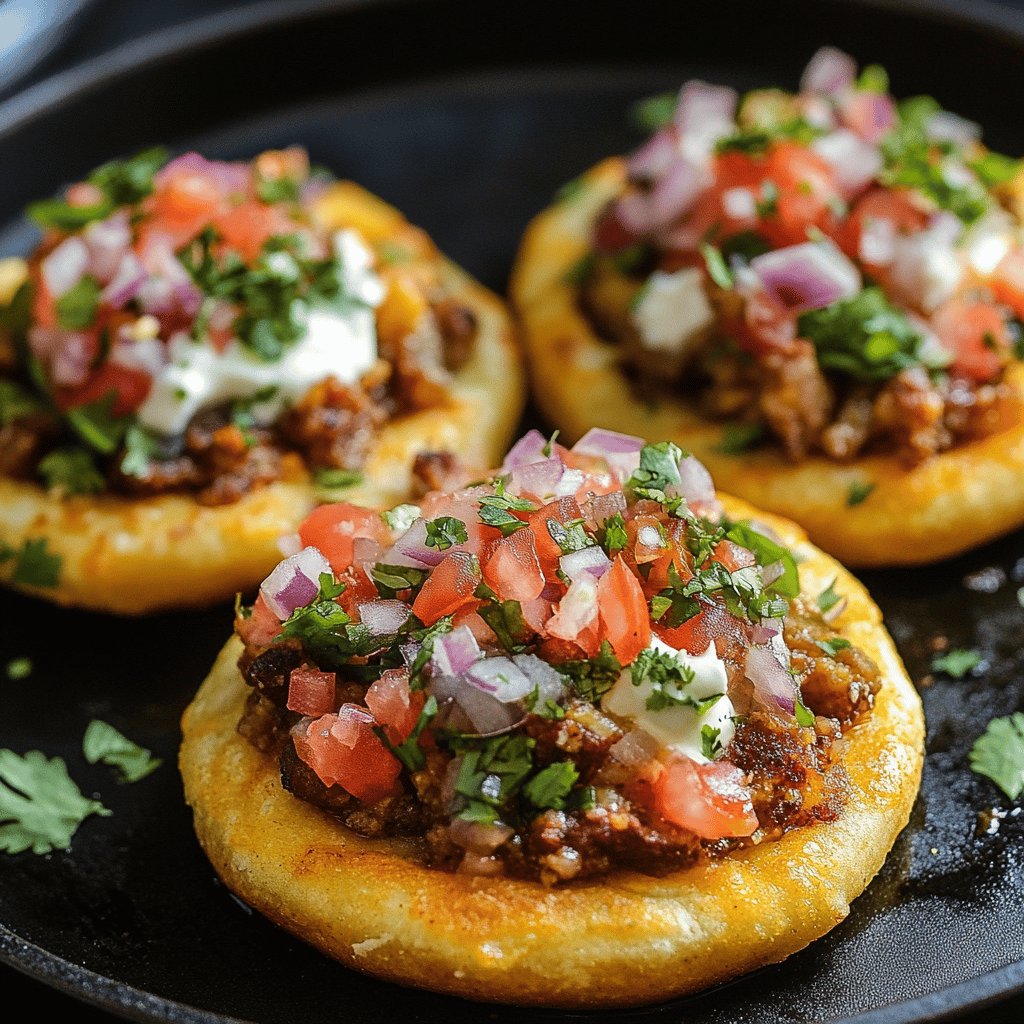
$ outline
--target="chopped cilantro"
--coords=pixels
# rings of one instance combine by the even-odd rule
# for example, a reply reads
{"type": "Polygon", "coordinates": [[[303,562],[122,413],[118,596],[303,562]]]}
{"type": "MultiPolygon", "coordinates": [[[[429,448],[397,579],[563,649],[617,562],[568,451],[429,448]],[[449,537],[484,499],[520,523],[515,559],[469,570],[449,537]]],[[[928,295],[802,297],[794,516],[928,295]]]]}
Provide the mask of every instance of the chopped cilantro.
{"type": "Polygon", "coordinates": [[[889,77],[885,68],[877,64],[872,64],[864,67],[860,73],[856,83],[856,88],[861,91],[871,92],[885,95],[889,90],[889,77]]]}
{"type": "Polygon", "coordinates": [[[824,369],[867,381],[885,380],[910,367],[928,365],[926,352],[922,348],[923,339],[903,312],[891,305],[883,292],[878,287],[868,287],[853,296],[838,301],[829,306],[802,314],[797,322],[800,335],[815,344],[819,363],[824,369]]]}
{"type": "Polygon", "coordinates": [[[533,634],[523,617],[520,602],[515,600],[500,601],[492,599],[484,602],[478,609],[478,613],[494,632],[502,646],[511,653],[519,653],[524,650],[533,634]]]}
{"type": "Polygon", "coordinates": [[[453,630],[452,616],[444,616],[431,626],[417,630],[413,630],[410,634],[410,638],[420,643],[420,649],[409,668],[409,684],[411,690],[420,690],[425,686],[424,673],[432,656],[436,637],[449,633],[453,630]]]}
{"type": "Polygon", "coordinates": [[[6,672],[8,679],[16,681],[22,680],[29,677],[33,670],[32,660],[26,657],[21,657],[10,660],[6,668],[6,672]]]}
{"type": "Polygon", "coordinates": [[[381,727],[374,727],[374,731],[382,741],[387,749],[411,772],[420,771],[427,761],[419,742],[420,735],[437,714],[439,709],[436,697],[431,695],[426,701],[409,736],[400,744],[392,745],[381,727]]]}
{"type": "Polygon", "coordinates": [[[573,761],[566,760],[548,765],[530,778],[525,784],[522,791],[525,798],[534,806],[541,809],[564,810],[573,785],[579,780],[579,773],[573,761]]]}
{"type": "Polygon", "coordinates": [[[994,719],[988,723],[985,731],[974,743],[969,755],[971,770],[990,779],[1012,800],[1016,800],[1024,790],[1024,713],[1016,712],[1011,715],[994,719]]]}
{"type": "Polygon", "coordinates": [[[128,418],[115,415],[113,409],[117,396],[116,391],[111,391],[101,399],[69,409],[65,414],[68,423],[79,437],[95,450],[104,455],[110,455],[121,445],[129,423],[128,418]]]}
{"type": "Polygon", "coordinates": [[[535,685],[533,689],[524,699],[524,705],[528,711],[539,717],[558,720],[565,717],[565,710],[555,699],[547,698],[541,704],[539,685],[535,685]]]}
{"type": "Polygon", "coordinates": [[[786,548],[754,529],[750,522],[741,522],[732,525],[726,534],[728,539],[753,553],[758,565],[767,566],[782,562],[783,573],[765,589],[793,599],[799,595],[800,589],[798,566],[792,553],[786,548]]]}
{"type": "Polygon", "coordinates": [[[733,235],[722,241],[721,248],[723,259],[728,260],[734,256],[738,256],[748,261],[770,250],[770,245],[761,235],[751,230],[747,230],[733,235]]]}
{"type": "Polygon", "coordinates": [[[708,243],[704,242],[700,249],[708,275],[716,285],[723,289],[728,290],[732,289],[735,283],[734,277],[720,249],[708,243]]]}
{"type": "Polygon", "coordinates": [[[596,257],[594,251],[588,251],[571,265],[564,275],[563,279],[568,285],[580,286],[584,284],[593,273],[596,263],[596,257]]]}
{"type": "Polygon", "coordinates": [[[862,504],[876,488],[876,484],[872,482],[855,481],[850,484],[847,495],[846,503],[848,507],[852,507],[862,504]]]}
{"type": "Polygon", "coordinates": [[[306,653],[319,663],[338,668],[354,656],[367,656],[381,647],[380,639],[372,634],[365,625],[352,623],[351,617],[335,602],[346,587],[335,582],[330,574],[323,572],[320,576],[318,594],[308,606],[296,608],[283,624],[281,639],[293,637],[300,641],[306,653]]]}
{"type": "Polygon", "coordinates": [[[673,654],[648,648],[640,652],[630,667],[631,681],[635,687],[645,682],[650,683],[651,689],[645,704],[647,710],[654,711],[683,706],[695,709],[699,715],[705,713],[724,695],[720,693],[701,698],[695,698],[686,692],[686,687],[695,680],[695,670],[673,654]]]}
{"type": "Polygon", "coordinates": [[[841,637],[835,637],[821,641],[814,641],[815,645],[826,654],[834,658],[840,651],[851,647],[850,641],[841,637]]]}
{"type": "Polygon", "coordinates": [[[33,414],[43,409],[44,405],[26,389],[14,381],[0,378],[0,427],[6,426],[16,420],[33,414]]]}
{"type": "Polygon", "coordinates": [[[835,590],[835,586],[837,579],[835,576],[825,590],[818,595],[816,602],[819,609],[822,613],[828,612],[840,602],[842,598],[835,590]]]}
{"type": "Polygon", "coordinates": [[[967,164],[987,188],[995,188],[1008,183],[1020,173],[1022,165],[1021,161],[992,151],[987,151],[982,155],[967,164]]]}
{"type": "Polygon", "coordinates": [[[755,204],[758,217],[763,219],[775,216],[778,212],[778,205],[779,191],[775,182],[770,179],[766,179],[761,183],[760,194],[755,204]]]}
{"type": "Polygon", "coordinates": [[[795,701],[795,717],[798,725],[802,727],[811,727],[815,724],[816,717],[812,711],[803,703],[802,697],[798,694],[795,701]]]}
{"type": "Polygon", "coordinates": [[[319,487],[326,490],[337,490],[355,487],[363,481],[363,476],[359,471],[335,468],[319,468],[314,473],[314,483],[319,487]]]}
{"type": "Polygon", "coordinates": [[[441,552],[459,544],[468,542],[468,535],[465,523],[461,520],[448,516],[436,518],[425,523],[426,534],[425,545],[441,552]]]}
{"type": "Polygon", "coordinates": [[[753,155],[762,155],[775,143],[784,140],[792,140],[806,146],[824,131],[797,116],[771,125],[764,124],[740,128],[737,132],[718,141],[716,148],[716,153],[741,152],[753,155]]]}
{"type": "Polygon", "coordinates": [[[556,666],[558,671],[569,677],[573,689],[582,699],[595,703],[619,680],[623,667],[606,639],[601,645],[599,652],[594,658],[565,662],[556,666]]]}
{"type": "Polygon", "coordinates": [[[764,439],[765,433],[763,425],[759,423],[748,423],[734,422],[726,425],[723,431],[721,440],[716,450],[727,455],[740,455],[754,447],[764,439]]]}
{"type": "Polygon", "coordinates": [[[601,545],[609,556],[613,555],[617,552],[625,549],[628,543],[628,536],[623,518],[620,513],[615,513],[606,520],[601,532],[601,545]]]}
{"type": "Polygon", "coordinates": [[[123,474],[143,480],[149,475],[151,463],[158,451],[159,443],[155,435],[136,423],[132,423],[126,431],[124,441],[124,452],[121,458],[120,469],[123,474]]]}
{"type": "Polygon", "coordinates": [[[489,824],[499,820],[500,811],[519,790],[533,768],[533,756],[534,740],[519,732],[483,740],[461,740],[453,745],[463,754],[455,784],[455,792],[463,798],[464,806],[458,813],[459,818],[489,824]]]}
{"type": "Polygon", "coordinates": [[[479,520],[485,524],[499,529],[503,536],[507,536],[528,524],[513,515],[512,511],[534,512],[538,507],[528,500],[504,494],[502,488],[501,492],[494,495],[486,495],[480,499],[479,520]]]}
{"type": "Polygon", "coordinates": [[[420,507],[414,504],[405,503],[388,510],[381,511],[381,518],[391,531],[398,532],[406,532],[420,515],[421,511],[420,507]]]}
{"type": "Polygon", "coordinates": [[[974,674],[984,663],[984,659],[979,651],[968,649],[953,648],[943,654],[935,656],[932,661],[932,671],[945,674],[955,679],[961,679],[970,674],[974,674]]]}
{"type": "Polygon", "coordinates": [[[652,133],[672,122],[678,102],[678,94],[674,92],[665,92],[643,98],[634,103],[630,109],[629,120],[633,127],[645,133],[652,133]]]}
{"type": "Polygon", "coordinates": [[[65,762],[59,757],[49,759],[40,751],[30,750],[22,757],[8,749],[0,749],[0,850],[11,854],[30,850],[37,855],[67,849],[79,826],[90,815],[109,816],[111,812],[98,801],[85,798],[68,774],[65,762]]]}
{"type": "Polygon", "coordinates": [[[656,595],[650,599],[650,614],[653,621],[658,621],[672,606],[672,599],[661,595],[656,595]]]}
{"type": "Polygon", "coordinates": [[[100,762],[118,769],[122,782],[131,783],[141,780],[157,769],[162,763],[161,759],[153,757],[150,751],[136,744],[106,722],[94,718],[88,725],[83,738],[83,754],[89,764],[100,762]]]}
{"type": "Polygon", "coordinates": [[[399,566],[376,563],[370,571],[370,575],[381,597],[387,599],[394,598],[398,592],[408,590],[417,592],[428,576],[428,571],[406,566],[399,566]]]}
{"type": "Polygon", "coordinates": [[[104,489],[105,483],[104,479],[97,469],[92,453],[82,447],[67,447],[54,450],[41,459],[38,465],[38,471],[45,481],[48,488],[56,488],[69,495],[98,493],[104,489]]]}
{"type": "Polygon", "coordinates": [[[585,530],[583,519],[574,520],[567,523],[563,523],[556,519],[548,518],[545,523],[547,531],[563,555],[595,546],[594,538],[585,530]]]}
{"type": "Polygon", "coordinates": [[[551,458],[554,445],[560,433],[560,430],[555,429],[542,448],[542,455],[547,459],[551,458]]]}
{"type": "Polygon", "coordinates": [[[57,319],[61,327],[73,331],[82,330],[92,325],[95,319],[101,289],[96,279],[90,275],[85,275],[58,299],[55,304],[57,319]]]}
{"type": "Polygon", "coordinates": [[[714,728],[708,725],[703,725],[701,731],[701,742],[703,755],[709,760],[714,760],[722,750],[722,745],[719,739],[721,732],[721,728],[714,728]]]}
{"type": "Polygon", "coordinates": [[[272,178],[260,177],[257,183],[257,194],[260,200],[265,203],[272,204],[282,202],[296,202],[299,198],[299,186],[296,180],[287,176],[281,176],[272,178]]]}
{"type": "Polygon", "coordinates": [[[636,498],[646,498],[666,504],[670,502],[666,494],[667,488],[680,483],[679,463],[685,455],[678,446],[668,440],[654,444],[646,444],[641,450],[639,468],[634,472],[625,485],[627,491],[631,491],[636,498]]]}
{"type": "Polygon", "coordinates": [[[25,539],[20,548],[15,549],[0,543],[0,564],[13,560],[14,566],[10,579],[15,583],[43,588],[53,588],[58,585],[62,561],[61,556],[51,553],[48,549],[48,543],[46,537],[38,537],[25,539]]]}

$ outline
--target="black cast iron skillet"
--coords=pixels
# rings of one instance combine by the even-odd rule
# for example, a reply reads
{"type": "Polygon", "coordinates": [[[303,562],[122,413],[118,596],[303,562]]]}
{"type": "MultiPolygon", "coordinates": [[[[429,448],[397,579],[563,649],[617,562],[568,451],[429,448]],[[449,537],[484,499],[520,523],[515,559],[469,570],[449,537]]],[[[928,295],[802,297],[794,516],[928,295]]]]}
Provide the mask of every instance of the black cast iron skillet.
{"type": "MultiPolygon", "coordinates": [[[[0,959],[87,1000],[135,1019],[207,1022],[231,1017],[273,1024],[333,1019],[431,1021],[609,1018],[655,1024],[857,1020],[874,1024],[934,1020],[1024,987],[1024,816],[1001,804],[999,791],[967,770],[966,750],[990,718],[1022,707],[1023,551],[1019,533],[949,564],[867,576],[915,678],[926,675],[934,636],[983,650],[988,664],[976,678],[937,681],[924,691],[930,731],[923,789],[910,825],[873,884],[834,933],[786,962],[711,992],[651,1008],[590,1015],[485,1007],[387,985],[342,969],[253,914],[222,889],[195,843],[174,766],[178,716],[231,627],[228,607],[129,621],[59,609],[12,595],[0,596],[0,663],[27,654],[37,666],[29,681],[4,683],[0,697],[0,745],[64,755],[84,790],[99,792],[115,816],[87,821],[66,855],[0,857],[0,959]],[[79,749],[84,725],[98,715],[166,758],[162,770],[134,786],[116,785],[107,769],[86,766],[79,749]],[[1006,814],[987,830],[977,815],[995,806],[1006,814]]],[[[493,287],[503,289],[520,231],[558,186],[601,157],[635,143],[625,115],[631,101],[695,75],[740,86],[792,84],[812,50],[827,41],[889,67],[897,95],[929,91],[949,107],[983,123],[994,148],[1024,152],[1018,97],[1024,61],[1024,22],[995,9],[812,0],[596,3],[592,0],[519,0],[514,4],[397,1],[260,5],[144,39],[34,87],[0,108],[1,253],[23,250],[33,237],[17,217],[22,206],[112,156],[161,141],[236,158],[272,145],[304,143],[315,159],[383,194],[430,231],[446,251],[493,287]]]]}

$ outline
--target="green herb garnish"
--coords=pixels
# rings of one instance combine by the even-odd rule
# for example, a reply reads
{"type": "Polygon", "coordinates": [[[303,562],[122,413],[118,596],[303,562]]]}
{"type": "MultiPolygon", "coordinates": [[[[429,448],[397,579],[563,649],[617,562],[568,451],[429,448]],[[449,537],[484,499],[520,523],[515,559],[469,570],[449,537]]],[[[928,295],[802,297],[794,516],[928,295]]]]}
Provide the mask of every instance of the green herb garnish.
{"type": "Polygon", "coordinates": [[[984,733],[975,741],[969,754],[970,766],[973,771],[990,779],[1012,800],[1016,800],[1024,790],[1024,713],[1016,712],[1011,715],[991,720],[984,733]]]}
{"type": "Polygon", "coordinates": [[[92,764],[100,762],[118,769],[123,782],[134,783],[148,776],[162,764],[162,759],[152,757],[151,751],[142,747],[130,740],[108,723],[94,718],[89,724],[83,738],[83,753],[86,761],[92,764]]]}

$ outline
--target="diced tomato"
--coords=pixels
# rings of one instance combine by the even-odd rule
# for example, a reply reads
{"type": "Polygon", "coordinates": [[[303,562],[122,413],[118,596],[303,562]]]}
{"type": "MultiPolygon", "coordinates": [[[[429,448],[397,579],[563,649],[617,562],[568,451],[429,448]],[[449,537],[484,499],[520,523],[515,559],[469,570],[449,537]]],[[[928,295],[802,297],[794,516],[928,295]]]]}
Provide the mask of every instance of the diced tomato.
{"type": "Polygon", "coordinates": [[[335,702],[336,673],[325,672],[303,667],[292,670],[289,676],[287,703],[287,709],[305,716],[319,717],[333,711],[337,706],[335,702]]]}
{"type": "Polygon", "coordinates": [[[386,670],[369,688],[366,694],[366,703],[376,722],[383,727],[390,741],[396,745],[402,742],[409,736],[416,724],[425,701],[422,691],[412,692],[409,686],[409,674],[406,668],[386,670]]]}
{"type": "Polygon", "coordinates": [[[531,601],[539,597],[545,586],[545,578],[537,555],[535,536],[532,530],[523,527],[496,543],[489,557],[482,565],[483,578],[501,600],[531,601]]]}
{"type": "Polygon", "coordinates": [[[639,239],[623,225],[617,216],[614,205],[610,204],[599,216],[595,225],[594,234],[594,241],[595,247],[599,252],[610,253],[618,252],[632,245],[639,239]]]}
{"type": "Polygon", "coordinates": [[[259,258],[264,244],[269,238],[294,232],[298,226],[282,207],[265,204],[257,201],[249,201],[233,207],[217,216],[214,223],[221,237],[223,248],[237,252],[248,263],[255,262],[259,258]]]}
{"type": "MultiPolygon", "coordinates": [[[[600,647],[599,643],[594,644],[592,651],[571,640],[550,636],[542,640],[538,646],[537,651],[538,656],[552,664],[559,664],[568,661],[592,657],[597,653],[600,647]]],[[[596,628],[591,631],[596,639],[597,633],[596,628]]]]}
{"type": "Polygon", "coordinates": [[[689,758],[679,757],[668,764],[653,785],[654,807],[665,819],[706,839],[749,836],[758,828],[758,821],[752,805],[751,793],[741,769],[725,761],[699,764],[689,758]]]}
{"type": "Polygon", "coordinates": [[[48,288],[44,277],[36,267],[32,269],[32,323],[41,328],[57,328],[59,325],[57,317],[55,300],[48,288]]]}
{"type": "Polygon", "coordinates": [[[262,647],[270,644],[282,631],[282,624],[279,618],[269,607],[260,593],[253,606],[251,614],[247,618],[240,615],[236,617],[235,627],[238,634],[245,644],[256,647],[262,647]]]}
{"type": "Polygon", "coordinates": [[[651,596],[662,590],[672,586],[669,577],[669,567],[674,564],[677,572],[684,581],[692,576],[688,558],[676,540],[669,538],[667,550],[655,560],[651,562],[644,589],[651,596]]]}
{"type": "Polygon", "coordinates": [[[996,378],[1010,357],[1012,340],[1005,318],[995,306],[987,302],[952,299],[942,305],[933,316],[932,325],[940,339],[954,354],[951,372],[965,377],[977,383],[984,383],[996,378]]]}
{"type": "Polygon", "coordinates": [[[658,517],[648,514],[640,514],[627,523],[627,534],[630,551],[636,564],[641,565],[653,562],[664,555],[668,549],[667,535],[658,517]]]}
{"type": "Polygon", "coordinates": [[[724,325],[725,331],[754,356],[761,357],[774,353],[791,356],[799,343],[797,338],[796,319],[788,308],[764,290],[758,290],[748,297],[742,308],[742,314],[728,317],[724,325]]]}
{"type": "Polygon", "coordinates": [[[1010,307],[1018,318],[1024,318],[1024,248],[1017,248],[1008,253],[997,266],[989,282],[996,299],[1010,307]]]}
{"type": "Polygon", "coordinates": [[[500,531],[481,522],[479,515],[479,503],[481,495],[488,492],[481,489],[472,489],[454,493],[432,492],[425,496],[421,504],[421,513],[424,519],[430,520],[446,516],[450,516],[459,520],[464,524],[467,534],[467,541],[456,546],[455,550],[469,551],[480,556],[488,545],[501,536],[500,531]]]}
{"type": "Polygon", "coordinates": [[[339,605],[352,617],[357,617],[358,605],[379,599],[379,595],[375,585],[366,572],[361,566],[354,565],[343,573],[336,573],[339,582],[344,584],[346,588],[336,600],[339,605]]]}
{"type": "Polygon", "coordinates": [[[346,703],[337,714],[328,714],[309,723],[304,732],[301,726],[292,732],[298,756],[310,766],[325,785],[339,785],[354,796],[369,804],[400,792],[397,780],[401,770],[401,764],[386,748],[373,730],[375,721],[366,709],[346,703]]]}
{"type": "Polygon", "coordinates": [[[218,183],[209,175],[197,170],[183,168],[175,172],[162,175],[153,193],[146,201],[145,206],[151,217],[149,224],[143,226],[143,235],[156,228],[172,237],[175,249],[181,247],[197,236],[215,217],[220,211],[226,209],[226,199],[218,183]]]}
{"type": "Polygon", "coordinates": [[[444,616],[452,614],[468,604],[475,602],[474,592],[481,582],[481,572],[478,558],[466,551],[450,551],[434,569],[423,585],[412,606],[414,614],[426,625],[431,625],[444,616]]]}
{"type": "Polygon", "coordinates": [[[572,582],[546,626],[549,636],[575,643],[592,657],[598,652],[600,645],[598,600],[598,586],[589,574],[583,574],[572,582]]]}
{"type": "Polygon", "coordinates": [[[529,514],[528,525],[534,536],[536,553],[545,577],[549,581],[556,581],[561,551],[549,531],[547,524],[549,520],[555,520],[563,525],[582,518],[580,506],[574,497],[562,497],[545,505],[533,513],[529,514]]]}
{"type": "Polygon", "coordinates": [[[739,569],[753,565],[756,560],[752,552],[731,541],[724,540],[715,547],[712,560],[721,564],[730,572],[734,572],[739,569]]]}
{"type": "Polygon", "coordinates": [[[477,608],[472,604],[468,604],[453,615],[453,629],[463,625],[467,626],[480,646],[494,645],[498,643],[496,635],[492,629],[478,613],[477,608]]]}
{"type": "Polygon", "coordinates": [[[112,393],[116,396],[112,408],[113,414],[120,416],[132,413],[143,403],[152,386],[152,378],[145,371],[107,361],[94,371],[83,386],[72,389],[59,389],[55,394],[56,403],[65,410],[102,400],[112,393]]]}
{"type": "Polygon", "coordinates": [[[598,581],[598,605],[600,634],[603,639],[607,639],[622,665],[631,663],[650,642],[651,628],[647,604],[640,584],[621,556],[616,556],[612,565],[598,581]]]}
{"type": "Polygon", "coordinates": [[[543,635],[546,631],[547,623],[552,613],[552,602],[541,597],[532,601],[520,603],[524,620],[529,627],[536,633],[543,635]]]}
{"type": "Polygon", "coordinates": [[[861,242],[867,225],[872,221],[888,221],[896,235],[912,234],[923,229],[927,225],[929,214],[915,203],[912,191],[905,189],[891,189],[879,187],[868,192],[853,207],[849,215],[835,234],[835,240],[849,257],[860,262],[885,286],[888,267],[865,258],[861,251],[861,242]]]}
{"type": "Polygon", "coordinates": [[[312,511],[300,526],[299,533],[303,546],[313,546],[318,548],[328,560],[336,573],[342,573],[352,564],[354,556],[354,542],[356,538],[369,538],[382,545],[390,543],[390,534],[378,513],[369,509],[344,502],[322,505],[312,511]]]}
{"type": "Polygon", "coordinates": [[[703,654],[708,648],[709,644],[714,643],[719,657],[723,656],[728,647],[735,643],[750,643],[750,623],[733,615],[723,606],[713,601],[701,601],[701,612],[676,627],[670,627],[658,621],[653,624],[653,632],[670,646],[678,650],[684,650],[691,654],[703,654]]]}

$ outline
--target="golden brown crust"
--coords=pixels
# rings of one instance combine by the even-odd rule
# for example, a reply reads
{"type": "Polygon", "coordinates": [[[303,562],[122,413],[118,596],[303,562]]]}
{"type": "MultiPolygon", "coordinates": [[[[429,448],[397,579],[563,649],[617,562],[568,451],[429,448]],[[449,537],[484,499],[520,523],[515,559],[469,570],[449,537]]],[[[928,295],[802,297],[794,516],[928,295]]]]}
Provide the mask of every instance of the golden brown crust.
{"type": "MultiPolygon", "coordinates": [[[[108,494],[57,500],[36,484],[0,477],[0,542],[17,548],[27,538],[46,537],[49,549],[62,558],[61,581],[56,589],[22,588],[60,603],[122,613],[143,613],[173,606],[205,604],[255,585],[279,558],[277,538],[291,531],[322,496],[302,468],[289,477],[225,506],[203,507],[187,494],[135,499],[108,494]]],[[[423,450],[450,450],[476,466],[499,463],[522,410],[525,382],[513,328],[502,301],[437,252],[425,233],[411,226],[399,212],[356,185],[339,182],[320,202],[320,215],[329,226],[356,226],[372,244],[394,240],[412,259],[405,265],[414,271],[419,266],[439,274],[445,290],[474,309],[479,329],[469,360],[454,373],[448,401],[441,405],[390,420],[380,431],[363,471],[364,483],[343,492],[343,500],[378,506],[397,503],[409,495],[412,459],[423,450]]]]}
{"type": "Polygon", "coordinates": [[[708,467],[718,486],[760,507],[799,521],[812,540],[848,564],[858,566],[923,564],[953,555],[1022,525],[1024,514],[1024,366],[1014,364],[1006,379],[1015,397],[1013,421],[1007,428],[975,442],[960,444],[909,470],[895,456],[873,455],[842,464],[818,455],[794,464],[771,450],[732,456],[721,452],[722,424],[704,418],[684,402],[665,396],[655,406],[638,401],[621,371],[615,347],[600,340],[577,307],[575,286],[567,281],[567,271],[587,252],[593,217],[622,186],[624,163],[615,157],[596,166],[582,178],[585,187],[570,200],[547,209],[532,222],[524,237],[511,282],[511,298],[521,318],[537,403],[570,443],[596,425],[650,438],[671,438],[692,452],[708,467]],[[853,483],[875,485],[867,500],[852,508],[845,503],[853,483]]]}
{"type": "Polygon", "coordinates": [[[220,876],[240,897],[280,925],[347,964],[385,979],[476,999],[568,1007],[632,1005],[698,990],[789,956],[835,926],[876,873],[908,817],[917,792],[923,753],[923,720],[920,702],[868,593],[838,563],[811,546],[797,527],[729,498],[726,509],[737,518],[754,514],[799,551],[804,593],[817,594],[832,580],[850,602],[835,628],[878,662],[883,682],[873,714],[850,732],[846,761],[852,783],[849,803],[838,821],[797,830],[776,841],[659,879],[627,871],[551,889],[529,881],[472,877],[427,868],[412,841],[365,839],[281,789],[275,760],[255,750],[235,732],[247,690],[237,670],[238,640],[229,641],[185,716],[180,765],[199,840],[220,876]]]}

